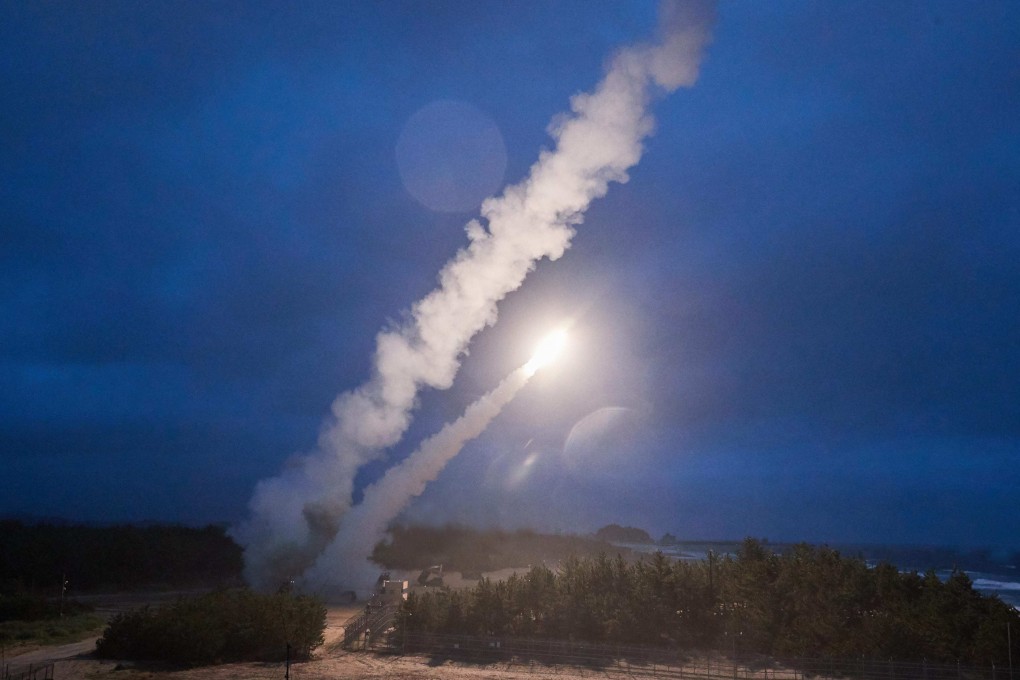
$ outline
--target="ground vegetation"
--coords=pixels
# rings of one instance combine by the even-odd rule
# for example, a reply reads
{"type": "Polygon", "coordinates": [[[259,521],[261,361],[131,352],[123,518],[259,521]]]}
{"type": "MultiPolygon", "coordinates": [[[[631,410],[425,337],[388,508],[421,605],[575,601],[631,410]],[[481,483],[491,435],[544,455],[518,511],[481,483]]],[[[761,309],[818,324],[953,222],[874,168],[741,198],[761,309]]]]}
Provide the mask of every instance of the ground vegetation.
{"type": "Polygon", "coordinates": [[[49,599],[26,591],[8,583],[0,591],[0,643],[4,648],[62,643],[77,640],[101,629],[103,620],[95,614],[92,606],[71,600],[62,601],[58,598],[49,599]]]}
{"type": "MultiPolygon", "coordinates": [[[[569,558],[554,569],[539,565],[499,583],[484,578],[473,588],[459,591],[437,589],[410,596],[397,623],[409,632],[568,639],[614,644],[649,644],[741,654],[753,653],[787,657],[866,658],[1007,665],[1007,623],[1020,632],[1020,614],[1000,600],[977,593],[967,575],[957,570],[944,582],[933,573],[902,572],[887,562],[872,567],[860,558],[844,556],[830,548],[798,545],[779,555],[760,542],[748,538],[734,556],[697,562],[673,560],[660,553],[636,562],[617,557],[569,558]]],[[[1020,658],[1020,635],[1013,635],[1013,659],[1020,658]]]]}
{"type": "Polygon", "coordinates": [[[197,597],[180,599],[176,603],[159,608],[145,607],[114,616],[96,646],[96,655],[101,658],[144,660],[189,665],[250,661],[276,661],[308,659],[314,649],[323,644],[326,621],[326,608],[316,599],[287,593],[263,594],[242,590],[220,591],[197,597]]]}

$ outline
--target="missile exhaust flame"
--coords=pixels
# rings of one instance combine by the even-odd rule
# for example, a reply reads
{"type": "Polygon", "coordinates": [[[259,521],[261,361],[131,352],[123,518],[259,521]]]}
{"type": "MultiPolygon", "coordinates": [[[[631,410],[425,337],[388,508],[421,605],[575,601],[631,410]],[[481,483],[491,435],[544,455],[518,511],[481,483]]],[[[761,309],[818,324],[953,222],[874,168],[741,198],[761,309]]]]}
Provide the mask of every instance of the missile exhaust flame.
{"type": "Polygon", "coordinates": [[[567,341],[566,331],[558,330],[548,335],[536,346],[535,351],[532,357],[523,368],[532,375],[540,369],[554,362],[562,353],[567,341]]]}

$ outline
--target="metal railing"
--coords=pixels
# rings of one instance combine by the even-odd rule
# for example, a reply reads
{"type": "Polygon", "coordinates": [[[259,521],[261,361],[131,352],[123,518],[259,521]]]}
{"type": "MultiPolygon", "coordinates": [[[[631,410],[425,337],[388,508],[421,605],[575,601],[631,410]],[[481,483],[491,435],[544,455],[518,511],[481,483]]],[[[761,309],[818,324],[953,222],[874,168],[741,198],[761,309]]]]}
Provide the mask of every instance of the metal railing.
{"type": "Polygon", "coordinates": [[[343,625],[344,630],[343,645],[347,649],[360,648],[365,648],[381,640],[384,633],[391,629],[399,607],[395,605],[368,605],[364,611],[346,621],[343,625]]]}

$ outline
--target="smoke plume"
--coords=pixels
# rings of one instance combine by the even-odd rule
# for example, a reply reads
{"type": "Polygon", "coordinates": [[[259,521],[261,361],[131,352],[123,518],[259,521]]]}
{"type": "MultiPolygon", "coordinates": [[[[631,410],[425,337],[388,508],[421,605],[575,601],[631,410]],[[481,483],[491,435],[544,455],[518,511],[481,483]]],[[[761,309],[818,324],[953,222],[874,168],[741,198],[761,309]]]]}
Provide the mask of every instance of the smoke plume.
{"type": "Polygon", "coordinates": [[[436,434],[427,439],[407,458],[387,471],[379,481],[366,489],[362,502],[348,511],[334,539],[302,579],[302,589],[326,595],[348,589],[362,591],[374,583],[378,570],[368,561],[374,547],[383,538],[387,526],[411,500],[421,494],[428,483],[436,478],[448,462],[459,453],[466,443],[480,435],[526,383],[534,371],[525,365],[511,373],[493,390],[470,405],[459,419],[446,425],[436,434]]]}
{"type": "Polygon", "coordinates": [[[610,182],[627,182],[627,170],[637,163],[654,122],[646,110],[654,95],[694,84],[714,11],[706,2],[663,4],[657,42],[622,49],[609,61],[605,76],[592,93],[576,94],[571,100],[571,113],[555,119],[549,130],[556,143],[553,151],[543,151],[522,182],[483,202],[480,218],[465,225],[469,242],[439,273],[439,286],[413,305],[405,325],[378,333],[371,378],[361,386],[336,398],[313,452],[295,457],[279,476],[258,483],[249,504],[250,517],[232,532],[245,549],[245,577],[254,588],[270,589],[303,572],[345,528],[357,469],[399,441],[409,424],[420,387],[450,388],[471,337],[497,320],[497,302],[519,286],[541,258],[556,260],[565,252],[591,201],[606,194],[610,182]]]}

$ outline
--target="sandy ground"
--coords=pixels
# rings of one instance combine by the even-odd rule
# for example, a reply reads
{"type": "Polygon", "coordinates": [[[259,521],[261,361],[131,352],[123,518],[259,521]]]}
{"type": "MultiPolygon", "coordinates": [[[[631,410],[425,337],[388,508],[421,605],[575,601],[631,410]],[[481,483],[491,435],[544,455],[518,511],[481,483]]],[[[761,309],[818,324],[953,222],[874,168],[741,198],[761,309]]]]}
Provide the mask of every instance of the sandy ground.
{"type": "MultiPolygon", "coordinates": [[[[563,680],[586,678],[618,678],[633,675],[611,667],[603,670],[568,666],[532,666],[503,662],[483,665],[436,662],[426,657],[376,655],[371,653],[340,653],[321,654],[311,661],[292,665],[289,676],[295,680],[367,680],[382,679],[409,680],[413,679],[434,680],[446,679],[459,680],[534,680],[539,677],[554,676],[563,680]]],[[[53,676],[55,680],[99,679],[120,680],[224,680],[240,678],[255,680],[279,680],[285,676],[285,666],[279,663],[267,664],[249,663],[212,666],[183,670],[165,670],[80,657],[56,661],[53,676]]]]}
{"type": "MultiPolygon", "coordinates": [[[[610,665],[602,668],[502,662],[486,664],[468,664],[434,660],[427,657],[378,655],[373,653],[321,652],[312,661],[291,665],[289,677],[295,680],[370,680],[383,679],[406,680],[535,680],[552,676],[560,680],[577,680],[597,678],[618,680],[624,678],[635,680],[658,677],[664,680],[734,680],[729,666],[723,666],[711,674],[679,675],[676,668],[667,673],[663,667],[640,666],[634,667],[610,665]]],[[[76,657],[56,662],[53,678],[57,680],[86,679],[109,680],[231,680],[235,679],[278,680],[285,677],[286,669],[282,663],[263,664],[255,663],[228,664],[183,670],[170,670],[76,657]]],[[[800,680],[795,673],[769,674],[768,680],[800,680]]],[[[739,680],[767,680],[762,674],[750,679],[741,672],[739,680]]]]}
{"type": "MultiPolygon", "coordinates": [[[[478,680],[499,678],[505,680],[536,678],[535,674],[522,670],[518,672],[496,668],[444,665],[430,666],[427,659],[400,657],[378,657],[367,654],[354,654],[292,665],[289,676],[295,680],[350,680],[393,679],[397,680],[450,678],[454,680],[478,680]]],[[[231,664],[180,671],[163,671],[134,668],[121,668],[110,662],[103,663],[89,660],[73,659],[57,663],[54,673],[55,680],[109,678],[115,680],[222,680],[241,678],[256,680],[279,680],[285,676],[283,664],[231,664]]],[[[576,677],[597,677],[590,671],[582,675],[558,675],[565,679],[576,677]]]]}

